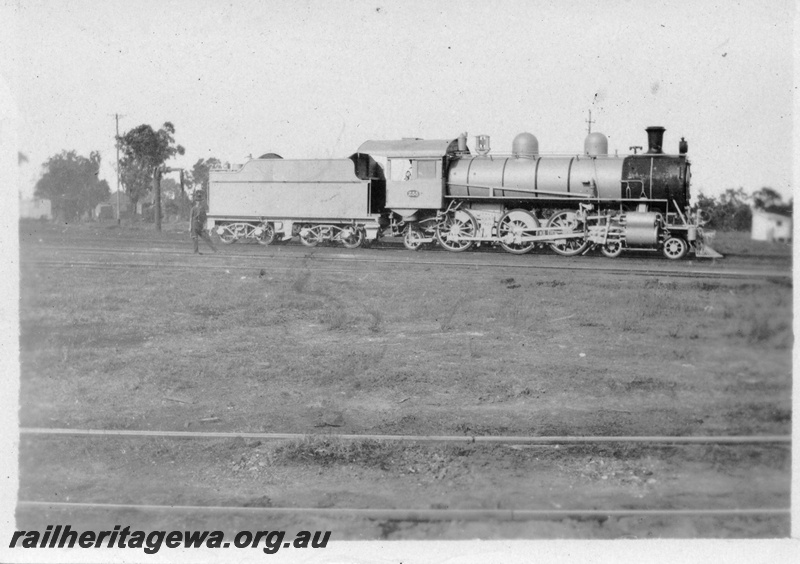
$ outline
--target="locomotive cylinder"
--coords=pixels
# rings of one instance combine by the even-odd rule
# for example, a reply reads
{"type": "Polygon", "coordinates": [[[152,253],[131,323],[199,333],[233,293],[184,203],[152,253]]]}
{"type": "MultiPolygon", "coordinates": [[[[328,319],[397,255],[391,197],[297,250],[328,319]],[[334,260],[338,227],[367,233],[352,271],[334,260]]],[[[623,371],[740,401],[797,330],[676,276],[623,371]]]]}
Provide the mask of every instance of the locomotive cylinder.
{"type": "Polygon", "coordinates": [[[625,215],[625,238],[629,246],[654,246],[658,243],[661,224],[661,218],[660,214],[653,212],[630,212],[625,215]]]}

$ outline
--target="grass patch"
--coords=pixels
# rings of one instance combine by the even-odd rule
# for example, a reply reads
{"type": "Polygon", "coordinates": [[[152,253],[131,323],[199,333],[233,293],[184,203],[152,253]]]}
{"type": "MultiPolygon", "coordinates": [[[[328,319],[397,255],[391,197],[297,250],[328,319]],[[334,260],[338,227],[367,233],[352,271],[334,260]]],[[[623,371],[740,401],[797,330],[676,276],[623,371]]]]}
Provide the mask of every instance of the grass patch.
{"type": "MultiPolygon", "coordinates": [[[[709,431],[689,416],[696,412],[716,412],[742,399],[711,376],[733,371],[736,363],[752,365],[754,379],[791,371],[792,288],[777,283],[670,280],[572,272],[559,276],[509,269],[464,270],[414,265],[401,269],[359,264],[328,271],[286,248],[267,278],[235,271],[170,268],[170,261],[184,261],[185,255],[163,256],[165,268],[154,270],[23,267],[21,290],[22,416],[26,424],[127,425],[183,429],[213,414],[220,418],[215,428],[306,432],[316,424],[312,405],[330,405],[344,413],[348,432],[387,428],[394,432],[448,432],[466,421],[474,428],[527,432],[544,427],[588,434],[606,426],[620,433],[685,427],[709,431]],[[611,405],[631,416],[601,417],[595,407],[611,405]],[[173,390],[184,390],[192,403],[177,403],[162,399],[173,390]],[[652,405],[663,405],[664,413],[650,418],[652,405]]],[[[773,386],[751,389],[747,401],[780,404],[790,384],[782,379],[773,386]]],[[[754,421],[741,421],[754,429],[775,430],[786,424],[759,411],[754,421]]],[[[35,240],[22,250],[24,257],[45,248],[35,240]]]]}
{"type": "Polygon", "coordinates": [[[379,333],[382,329],[383,317],[383,312],[379,308],[375,307],[367,307],[366,312],[369,317],[368,328],[371,332],[375,333],[379,333]]]}
{"type": "Polygon", "coordinates": [[[356,464],[368,467],[388,468],[393,456],[397,456],[403,447],[399,443],[390,444],[373,440],[353,441],[340,440],[333,438],[311,436],[302,440],[289,442],[276,448],[272,459],[275,464],[294,464],[299,463],[326,466],[337,464],[356,464]]]}
{"type": "Polygon", "coordinates": [[[752,240],[749,232],[723,231],[717,231],[710,244],[712,248],[723,254],[769,257],[791,257],[792,253],[792,245],[790,244],[776,242],[756,241],[752,240]]]}

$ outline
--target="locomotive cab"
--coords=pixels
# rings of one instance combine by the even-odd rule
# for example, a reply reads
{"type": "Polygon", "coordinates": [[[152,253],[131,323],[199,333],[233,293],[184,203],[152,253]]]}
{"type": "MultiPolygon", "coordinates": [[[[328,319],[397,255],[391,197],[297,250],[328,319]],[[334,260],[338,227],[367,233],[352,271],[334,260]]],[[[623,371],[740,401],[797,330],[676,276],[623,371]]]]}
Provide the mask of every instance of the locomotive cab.
{"type": "Polygon", "coordinates": [[[389,170],[389,177],[387,181],[388,207],[397,210],[439,209],[442,204],[442,174],[443,162],[442,158],[390,158],[388,162],[389,170]]]}
{"type": "Polygon", "coordinates": [[[367,154],[383,167],[385,173],[386,191],[385,206],[405,219],[412,220],[420,210],[438,210],[442,208],[444,199],[446,159],[458,150],[458,139],[436,140],[424,140],[415,138],[392,141],[367,141],[359,147],[358,153],[367,154]]]}

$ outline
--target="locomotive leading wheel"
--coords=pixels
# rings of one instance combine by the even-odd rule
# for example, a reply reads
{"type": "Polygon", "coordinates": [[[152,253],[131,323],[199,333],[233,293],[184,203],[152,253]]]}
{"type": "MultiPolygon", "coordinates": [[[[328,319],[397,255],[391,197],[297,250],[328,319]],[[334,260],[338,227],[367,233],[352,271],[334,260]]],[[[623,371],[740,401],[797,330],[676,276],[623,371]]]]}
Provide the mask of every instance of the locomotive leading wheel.
{"type": "Polygon", "coordinates": [[[474,237],[477,231],[477,223],[473,215],[465,210],[457,210],[456,212],[448,214],[442,222],[437,227],[436,237],[439,242],[445,249],[455,252],[460,252],[465,251],[472,246],[473,241],[465,240],[465,238],[474,237]]]}
{"type": "Polygon", "coordinates": [[[500,239],[500,244],[503,249],[510,253],[517,254],[523,254],[532,250],[535,246],[535,242],[524,242],[519,239],[526,235],[535,235],[539,224],[538,220],[528,211],[521,209],[516,209],[509,211],[502,216],[498,223],[498,235],[500,239]]]}
{"type": "Polygon", "coordinates": [[[219,227],[216,231],[220,239],[223,244],[231,244],[236,242],[238,238],[234,231],[230,227],[229,225],[224,225],[219,227]]]}
{"type": "Polygon", "coordinates": [[[615,258],[621,255],[623,248],[621,241],[618,240],[614,241],[609,241],[601,247],[601,253],[607,257],[611,258],[615,258]]]}
{"type": "Polygon", "coordinates": [[[341,230],[341,239],[343,246],[349,249],[352,249],[360,247],[364,241],[364,233],[362,229],[354,226],[347,226],[341,230]]]}
{"type": "Polygon", "coordinates": [[[423,236],[419,229],[415,226],[409,225],[405,231],[403,242],[405,247],[410,250],[419,250],[423,244],[422,241],[423,236]]]}
{"type": "Polygon", "coordinates": [[[673,260],[677,260],[682,258],[688,253],[688,245],[686,241],[679,237],[670,237],[664,244],[663,249],[663,253],[666,258],[673,260]]]}
{"type": "Polygon", "coordinates": [[[272,244],[275,238],[275,233],[274,229],[272,225],[267,223],[260,226],[262,230],[261,235],[256,238],[258,243],[262,245],[268,245],[272,244]]]}
{"type": "Polygon", "coordinates": [[[318,245],[321,240],[321,237],[319,233],[317,228],[307,225],[301,229],[300,238],[301,243],[306,246],[310,247],[314,247],[318,245]]]}
{"type": "MultiPolygon", "coordinates": [[[[558,233],[566,235],[583,234],[584,230],[584,222],[578,219],[576,212],[569,210],[566,210],[555,213],[549,220],[546,227],[553,229],[558,233]]],[[[564,256],[573,256],[583,253],[591,243],[582,237],[573,237],[555,241],[549,245],[552,250],[557,253],[564,256]]]]}

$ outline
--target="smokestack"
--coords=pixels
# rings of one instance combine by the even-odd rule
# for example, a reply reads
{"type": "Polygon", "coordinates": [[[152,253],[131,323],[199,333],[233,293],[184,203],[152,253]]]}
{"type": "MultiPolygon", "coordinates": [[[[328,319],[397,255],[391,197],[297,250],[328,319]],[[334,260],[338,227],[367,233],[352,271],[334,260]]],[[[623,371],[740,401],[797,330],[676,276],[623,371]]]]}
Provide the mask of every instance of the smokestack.
{"type": "Polygon", "coordinates": [[[665,131],[665,127],[654,126],[646,128],[648,136],[648,154],[658,154],[662,153],[663,137],[665,131]]]}

